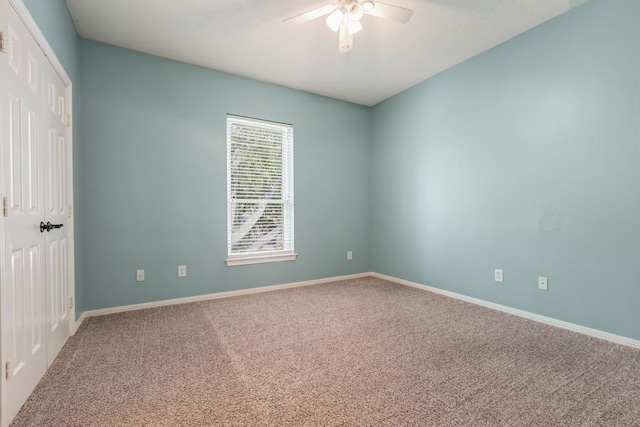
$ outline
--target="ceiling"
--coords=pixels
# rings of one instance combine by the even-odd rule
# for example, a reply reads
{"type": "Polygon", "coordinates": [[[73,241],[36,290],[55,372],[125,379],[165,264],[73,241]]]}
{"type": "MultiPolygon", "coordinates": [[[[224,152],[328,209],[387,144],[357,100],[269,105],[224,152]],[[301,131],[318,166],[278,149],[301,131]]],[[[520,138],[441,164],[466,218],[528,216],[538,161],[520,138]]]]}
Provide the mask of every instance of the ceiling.
{"type": "Polygon", "coordinates": [[[331,31],[322,18],[298,25],[284,24],[283,19],[328,3],[333,0],[214,0],[66,0],[80,37],[305,91],[369,106],[374,105],[436,74],[588,1],[584,0],[384,0],[384,2],[415,10],[412,19],[404,25],[365,15],[361,21],[365,29],[355,35],[353,51],[342,54],[338,52],[338,34],[331,31]]]}

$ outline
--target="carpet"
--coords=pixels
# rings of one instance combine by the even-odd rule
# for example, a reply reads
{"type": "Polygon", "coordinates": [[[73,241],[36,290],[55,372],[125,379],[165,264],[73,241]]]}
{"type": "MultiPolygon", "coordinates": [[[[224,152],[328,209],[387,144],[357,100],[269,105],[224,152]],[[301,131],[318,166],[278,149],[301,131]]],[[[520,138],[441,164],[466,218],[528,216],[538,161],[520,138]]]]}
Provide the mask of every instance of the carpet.
{"type": "Polygon", "coordinates": [[[442,296],[369,277],[299,288],[87,318],[76,335],[69,340],[11,425],[16,426],[205,426],[209,425],[392,426],[587,426],[640,425],[640,351],[442,296]]]}

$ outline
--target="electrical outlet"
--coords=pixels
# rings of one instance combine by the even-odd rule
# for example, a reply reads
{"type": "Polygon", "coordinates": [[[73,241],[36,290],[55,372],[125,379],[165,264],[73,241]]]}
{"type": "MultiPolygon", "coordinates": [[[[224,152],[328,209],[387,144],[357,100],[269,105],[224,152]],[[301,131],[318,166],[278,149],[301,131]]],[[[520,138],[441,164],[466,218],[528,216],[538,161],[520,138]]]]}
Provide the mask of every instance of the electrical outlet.
{"type": "Polygon", "coordinates": [[[353,254],[352,256],[352,251],[348,251],[347,254],[347,260],[352,260],[353,254]]]}
{"type": "Polygon", "coordinates": [[[178,266],[178,277],[185,277],[187,276],[187,272],[186,265],[180,265],[182,266],[178,266]]]}
{"type": "Polygon", "coordinates": [[[143,282],[145,279],[145,271],[142,269],[136,271],[136,281],[139,282],[143,282]]]}
{"type": "Polygon", "coordinates": [[[548,291],[548,281],[547,277],[538,277],[538,288],[539,290],[548,291]]]}
{"type": "Polygon", "coordinates": [[[503,270],[501,269],[495,269],[494,272],[494,278],[495,282],[503,282],[503,270]]]}

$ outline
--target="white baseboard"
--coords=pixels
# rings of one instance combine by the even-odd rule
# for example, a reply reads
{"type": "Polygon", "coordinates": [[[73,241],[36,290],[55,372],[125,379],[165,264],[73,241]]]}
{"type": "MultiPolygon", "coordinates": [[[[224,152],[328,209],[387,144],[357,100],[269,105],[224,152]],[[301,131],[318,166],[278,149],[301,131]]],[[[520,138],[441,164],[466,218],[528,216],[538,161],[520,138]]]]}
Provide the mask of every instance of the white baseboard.
{"type": "Polygon", "coordinates": [[[538,322],[594,337],[620,344],[640,349],[640,341],[606,332],[563,321],[517,309],[479,299],[417,283],[398,278],[377,273],[370,273],[371,276],[408,286],[428,291],[464,301],[521,317],[538,322]]]}
{"type": "Polygon", "coordinates": [[[77,320],[76,320],[74,328],[75,328],[73,334],[75,334],[78,330],[80,326],[87,316],[87,312],[83,312],[77,320]]]}
{"type": "Polygon", "coordinates": [[[156,307],[180,304],[245,295],[313,285],[370,276],[450,297],[545,324],[620,344],[640,349],[640,341],[622,336],[575,324],[490,302],[476,298],[398,278],[374,272],[332,277],[328,278],[312,280],[231,291],[188,297],[144,303],[87,311],[83,312],[77,320],[75,325],[76,331],[85,319],[91,317],[156,307]]]}
{"type": "Polygon", "coordinates": [[[85,311],[76,322],[76,331],[86,318],[149,308],[187,303],[245,295],[287,289],[346,280],[372,276],[372,272],[362,273],[319,279],[275,285],[223,292],[166,300],[122,306],[100,309],[85,311]]]}

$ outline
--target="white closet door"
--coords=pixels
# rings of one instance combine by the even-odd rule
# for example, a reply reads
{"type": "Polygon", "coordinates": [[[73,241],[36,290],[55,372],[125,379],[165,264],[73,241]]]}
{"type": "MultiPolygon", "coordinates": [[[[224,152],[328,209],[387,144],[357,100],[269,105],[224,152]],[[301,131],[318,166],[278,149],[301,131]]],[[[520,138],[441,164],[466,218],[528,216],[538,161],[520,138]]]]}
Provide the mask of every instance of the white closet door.
{"type": "Polygon", "coordinates": [[[2,195],[6,200],[6,214],[2,216],[2,273],[1,299],[3,380],[2,397],[2,425],[7,425],[19,410],[69,337],[70,331],[68,208],[68,156],[69,145],[67,139],[68,101],[65,86],[23,23],[7,0],[0,0],[0,31],[4,33],[6,53],[0,53],[0,128],[2,184],[2,195]]]}
{"type": "Polygon", "coordinates": [[[2,157],[2,192],[7,210],[3,230],[2,325],[4,376],[3,401],[3,417],[5,421],[12,419],[45,372],[47,367],[45,291],[45,238],[38,228],[45,214],[44,199],[44,154],[43,150],[42,83],[41,73],[47,62],[38,46],[6,0],[0,0],[0,31],[4,32],[6,53],[0,54],[2,78],[0,86],[2,157]]]}
{"type": "Polygon", "coordinates": [[[48,364],[51,364],[69,337],[70,329],[69,324],[70,320],[68,286],[69,275],[68,268],[68,203],[66,191],[67,185],[67,148],[66,131],[67,109],[66,89],[62,81],[50,65],[43,74],[47,86],[46,111],[43,115],[46,125],[45,160],[45,216],[43,222],[48,225],[48,231],[43,232],[45,236],[47,303],[47,342],[48,364]]]}

